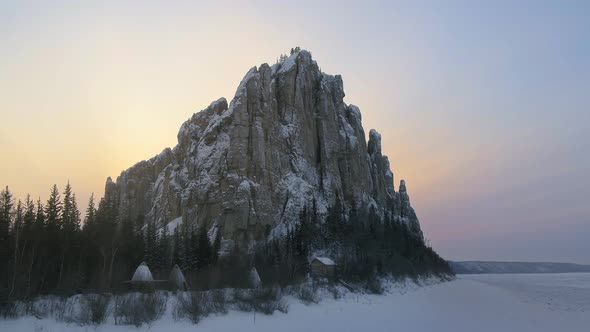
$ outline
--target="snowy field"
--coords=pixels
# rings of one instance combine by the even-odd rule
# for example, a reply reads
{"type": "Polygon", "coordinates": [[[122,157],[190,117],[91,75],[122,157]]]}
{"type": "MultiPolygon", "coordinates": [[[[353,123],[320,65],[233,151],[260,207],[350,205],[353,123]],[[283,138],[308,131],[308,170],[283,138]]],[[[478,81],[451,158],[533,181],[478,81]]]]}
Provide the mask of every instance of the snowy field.
{"type": "Polygon", "coordinates": [[[52,319],[21,318],[16,320],[0,320],[0,331],[20,332],[25,331],[130,331],[147,330],[156,332],[173,331],[339,331],[496,331],[581,331],[590,331],[590,273],[575,274],[511,275],[460,275],[455,281],[418,287],[412,284],[395,285],[386,296],[349,294],[339,300],[325,299],[319,304],[306,306],[295,299],[289,298],[289,314],[276,313],[271,316],[231,311],[227,315],[208,317],[196,325],[183,321],[175,322],[169,312],[154,324],[139,329],[128,326],[117,326],[110,322],[98,327],[80,326],[73,324],[58,323],[52,319]]]}

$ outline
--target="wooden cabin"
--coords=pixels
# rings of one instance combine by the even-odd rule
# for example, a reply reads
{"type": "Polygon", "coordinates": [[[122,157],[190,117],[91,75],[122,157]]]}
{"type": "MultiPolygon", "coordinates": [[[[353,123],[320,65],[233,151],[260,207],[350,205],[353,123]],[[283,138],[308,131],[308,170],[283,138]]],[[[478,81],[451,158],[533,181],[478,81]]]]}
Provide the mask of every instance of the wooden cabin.
{"type": "Polygon", "coordinates": [[[330,278],[335,276],[337,264],[331,259],[326,257],[314,257],[311,262],[310,265],[312,275],[326,277],[330,278]]]}

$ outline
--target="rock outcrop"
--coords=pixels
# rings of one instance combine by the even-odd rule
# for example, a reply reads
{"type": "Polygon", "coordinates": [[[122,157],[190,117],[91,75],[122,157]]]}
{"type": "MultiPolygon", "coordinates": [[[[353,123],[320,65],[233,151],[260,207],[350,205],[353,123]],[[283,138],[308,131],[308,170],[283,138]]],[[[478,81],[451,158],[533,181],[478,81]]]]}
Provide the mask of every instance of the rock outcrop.
{"type": "Polygon", "coordinates": [[[281,63],[251,68],[240,83],[234,98],[229,104],[223,97],[195,114],[181,126],[178,136],[178,145],[172,149],[168,148],[149,160],[140,162],[122,173],[115,182],[107,181],[105,199],[116,202],[120,218],[134,218],[144,214],[146,222],[153,221],[161,225],[181,216],[184,222],[221,231],[224,239],[238,239],[259,240],[270,231],[274,235],[279,235],[296,222],[302,207],[315,204],[319,217],[325,216],[329,207],[339,201],[344,208],[372,206],[381,217],[387,216],[411,227],[419,237],[423,237],[416,216],[410,204],[403,179],[397,193],[394,187],[394,179],[387,157],[382,155],[380,133],[370,130],[368,144],[361,123],[361,114],[357,106],[344,104],[343,78],[322,73],[309,52],[303,50],[293,54],[281,63]]]}

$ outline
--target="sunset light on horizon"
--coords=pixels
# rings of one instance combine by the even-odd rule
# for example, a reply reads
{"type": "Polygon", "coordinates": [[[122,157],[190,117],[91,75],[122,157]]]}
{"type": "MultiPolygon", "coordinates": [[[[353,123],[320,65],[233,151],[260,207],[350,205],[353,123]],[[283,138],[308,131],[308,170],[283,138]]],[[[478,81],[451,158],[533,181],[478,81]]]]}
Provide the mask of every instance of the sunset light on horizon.
{"type": "Polygon", "coordinates": [[[590,26],[588,2],[566,1],[570,6],[541,1],[499,2],[407,2],[403,4],[395,1],[343,2],[220,1],[213,4],[185,1],[174,3],[161,2],[103,1],[88,5],[73,1],[29,2],[9,1],[0,3],[0,187],[8,186],[18,200],[28,194],[45,202],[54,183],[61,189],[70,181],[82,213],[92,192],[97,200],[103,196],[107,176],[115,180],[122,171],[177,144],[177,134],[182,123],[220,97],[231,101],[242,78],[251,67],[274,63],[296,45],[309,51],[324,73],[343,75],[345,102],[360,107],[366,140],[374,127],[382,136],[383,153],[389,157],[396,191],[403,178],[425,235],[441,256],[450,260],[558,261],[590,264],[590,152],[590,26]]]}

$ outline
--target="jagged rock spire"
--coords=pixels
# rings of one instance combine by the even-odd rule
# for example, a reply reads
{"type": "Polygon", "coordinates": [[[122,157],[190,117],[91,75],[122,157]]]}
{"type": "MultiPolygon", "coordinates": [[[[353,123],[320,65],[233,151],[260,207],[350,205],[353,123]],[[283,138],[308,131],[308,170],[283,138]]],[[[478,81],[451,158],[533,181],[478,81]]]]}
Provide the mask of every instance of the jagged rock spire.
{"type": "Polygon", "coordinates": [[[357,208],[373,206],[379,215],[414,225],[419,232],[418,221],[404,195],[395,192],[389,161],[381,152],[381,135],[372,129],[366,142],[359,107],[345,104],[342,77],[322,73],[309,52],[302,49],[276,65],[265,64],[250,69],[239,84],[235,95],[229,104],[224,97],[215,101],[202,111],[191,116],[181,127],[178,134],[178,145],[147,161],[141,162],[120,174],[113,189],[107,182],[107,190],[117,194],[120,216],[133,218],[139,214],[145,214],[146,222],[153,221],[163,224],[181,215],[186,222],[210,227],[214,224],[221,227],[225,239],[261,239],[269,227],[273,234],[280,234],[298,220],[299,211],[315,202],[319,218],[325,216],[329,207],[337,202],[346,208],[354,203],[357,208]]]}

